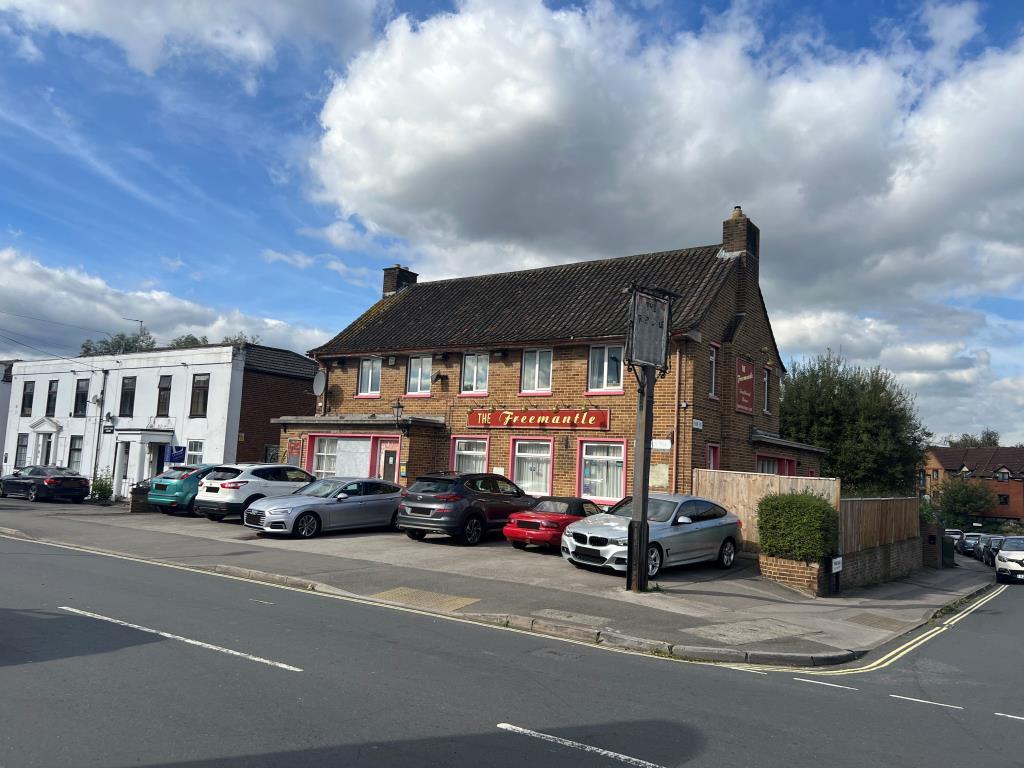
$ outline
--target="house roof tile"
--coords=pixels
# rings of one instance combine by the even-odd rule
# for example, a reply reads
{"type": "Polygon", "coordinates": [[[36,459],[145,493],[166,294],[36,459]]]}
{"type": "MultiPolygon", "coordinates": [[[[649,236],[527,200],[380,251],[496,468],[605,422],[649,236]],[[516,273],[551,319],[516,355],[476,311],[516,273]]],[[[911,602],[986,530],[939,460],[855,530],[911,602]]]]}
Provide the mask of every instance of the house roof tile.
{"type": "Polygon", "coordinates": [[[967,448],[932,447],[928,449],[945,470],[955,472],[959,471],[966,466],[975,476],[994,476],[999,469],[1004,467],[1015,475],[1024,474],[1024,448],[1016,447],[989,447],[967,448]]]}

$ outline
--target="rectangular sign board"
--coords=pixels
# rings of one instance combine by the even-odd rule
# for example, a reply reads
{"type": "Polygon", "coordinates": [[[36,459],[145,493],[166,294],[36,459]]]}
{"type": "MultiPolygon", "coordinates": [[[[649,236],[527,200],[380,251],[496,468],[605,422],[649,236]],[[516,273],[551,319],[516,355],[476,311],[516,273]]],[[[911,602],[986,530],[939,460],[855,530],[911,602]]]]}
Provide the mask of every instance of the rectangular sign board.
{"type": "Polygon", "coordinates": [[[667,369],[668,361],[668,347],[670,304],[668,299],[638,290],[633,293],[631,323],[627,340],[626,359],[627,363],[640,366],[649,365],[663,371],[667,369]]]}
{"type": "Polygon", "coordinates": [[[569,430],[608,430],[610,423],[610,411],[606,409],[569,409],[553,410],[531,409],[501,410],[475,409],[467,416],[467,428],[503,428],[569,430]]]}
{"type": "Polygon", "coordinates": [[[743,359],[736,359],[736,410],[741,412],[752,413],[754,408],[754,392],[755,388],[753,363],[743,359]]]}
{"type": "Polygon", "coordinates": [[[832,574],[841,572],[843,567],[843,560],[842,556],[837,557],[832,557],[832,566],[831,570],[832,574]]]}

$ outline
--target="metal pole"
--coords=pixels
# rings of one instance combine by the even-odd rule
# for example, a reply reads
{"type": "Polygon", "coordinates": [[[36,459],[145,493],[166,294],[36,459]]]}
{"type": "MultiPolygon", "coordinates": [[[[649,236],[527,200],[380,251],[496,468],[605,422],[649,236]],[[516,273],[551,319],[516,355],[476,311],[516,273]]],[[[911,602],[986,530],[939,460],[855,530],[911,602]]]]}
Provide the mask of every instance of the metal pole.
{"type": "Polygon", "coordinates": [[[629,532],[629,548],[627,578],[627,589],[636,592],[646,592],[648,585],[647,554],[649,535],[649,526],[647,517],[650,459],[652,432],[654,389],[656,377],[654,365],[642,365],[640,371],[638,391],[636,433],[634,448],[634,462],[632,515],[629,532]]]}

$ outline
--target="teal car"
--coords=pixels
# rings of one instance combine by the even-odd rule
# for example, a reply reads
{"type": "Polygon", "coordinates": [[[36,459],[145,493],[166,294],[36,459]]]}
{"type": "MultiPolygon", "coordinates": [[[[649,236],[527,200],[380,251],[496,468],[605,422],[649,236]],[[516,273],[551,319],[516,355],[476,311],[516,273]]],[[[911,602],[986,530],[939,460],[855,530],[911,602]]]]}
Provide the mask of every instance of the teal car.
{"type": "Polygon", "coordinates": [[[219,465],[216,464],[203,464],[199,465],[179,465],[171,466],[162,473],[150,479],[149,483],[150,487],[147,496],[149,503],[167,514],[172,514],[177,511],[192,512],[193,503],[198,492],[199,481],[219,465]]]}

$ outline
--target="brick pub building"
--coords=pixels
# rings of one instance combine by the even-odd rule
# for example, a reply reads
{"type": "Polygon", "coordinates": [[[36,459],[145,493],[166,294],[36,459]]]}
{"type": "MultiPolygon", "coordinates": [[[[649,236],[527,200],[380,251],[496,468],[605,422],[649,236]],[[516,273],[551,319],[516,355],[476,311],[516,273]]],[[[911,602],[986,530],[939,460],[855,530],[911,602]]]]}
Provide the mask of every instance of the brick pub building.
{"type": "Polygon", "coordinates": [[[319,475],[371,475],[405,483],[430,470],[491,471],[507,475],[530,494],[583,495],[604,504],[617,501],[631,489],[637,382],[621,362],[630,306],[626,288],[634,283],[673,291],[670,371],[656,384],[651,489],[687,493],[694,467],[783,474],[818,475],[822,450],[779,438],[779,382],[784,370],[759,286],[759,230],[738,206],[724,223],[722,244],[513,272],[420,283],[416,274],[398,265],[384,270],[383,297],[334,339],[310,352],[326,373],[326,389],[315,416],[282,416],[281,457],[319,475]]]}

